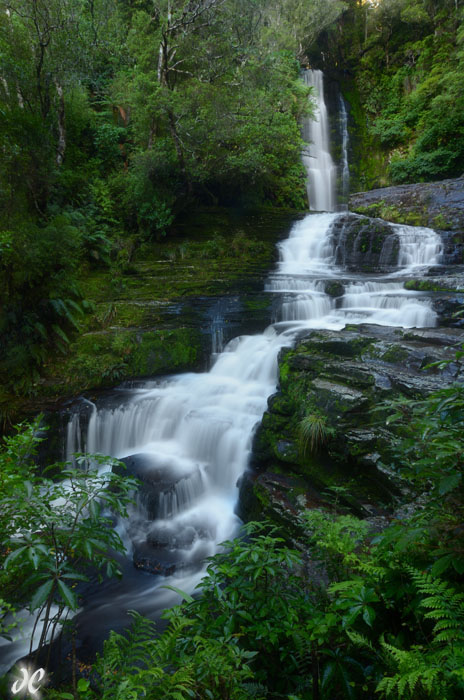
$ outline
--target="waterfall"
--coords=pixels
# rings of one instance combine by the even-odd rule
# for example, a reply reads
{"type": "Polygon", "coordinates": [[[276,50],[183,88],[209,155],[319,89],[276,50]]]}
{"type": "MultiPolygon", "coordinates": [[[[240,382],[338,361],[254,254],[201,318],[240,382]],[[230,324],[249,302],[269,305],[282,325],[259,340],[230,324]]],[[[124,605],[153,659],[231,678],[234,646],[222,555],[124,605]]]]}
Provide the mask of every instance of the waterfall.
{"type": "MultiPolygon", "coordinates": [[[[302,329],[342,329],[346,324],[367,322],[404,328],[435,325],[436,315],[428,300],[418,293],[405,290],[395,276],[370,279],[359,276],[347,277],[343,268],[335,265],[335,246],[332,228],[340,213],[309,214],[294,226],[287,240],[279,244],[280,263],[266,284],[266,291],[280,298],[276,322],[261,335],[236,337],[218,353],[210,372],[184,374],[160,380],[130,392],[121,405],[111,408],[94,406],[83,438],[79,429],[79,416],[73,415],[68,426],[68,455],[84,446],[90,451],[114,456],[136,466],[136,473],[156,495],[139,499],[135,527],[129,523],[133,546],[137,548],[150,542],[154,531],[170,532],[183,541],[181,560],[177,562],[177,571],[190,571],[199,565],[198,552],[212,554],[220,541],[232,535],[238,524],[234,511],[237,495],[237,483],[248,463],[253,430],[266,408],[268,396],[275,391],[277,383],[277,355],[282,347],[290,344],[302,329]],[[338,299],[325,293],[326,280],[340,281],[344,292],[338,299]]],[[[439,236],[430,229],[396,226],[400,242],[398,261],[409,273],[438,262],[439,236]]]]}
{"type": "MultiPolygon", "coordinates": [[[[240,524],[235,512],[239,479],[248,465],[254,429],[266,409],[268,397],[277,389],[279,349],[292,344],[303,329],[341,329],[348,323],[371,323],[400,327],[435,326],[436,315],[425,295],[405,290],[395,274],[388,276],[349,275],[336,261],[334,225],[342,214],[329,212],[334,209],[335,168],[329,153],[327,121],[321,71],[306,71],[305,83],[316,87],[318,98],[318,121],[305,126],[305,134],[313,142],[304,158],[307,164],[311,208],[330,213],[310,214],[294,225],[287,239],[278,245],[280,260],[274,273],[269,276],[265,288],[277,301],[276,321],[261,334],[234,338],[222,348],[219,334],[213,339],[214,362],[209,372],[184,374],[156,380],[124,393],[116,406],[91,404],[91,414],[84,428],[77,413],[69,421],[67,455],[83,448],[122,459],[143,482],[137,503],[126,521],[118,525],[128,549],[127,578],[112,591],[110,623],[114,626],[131,607],[149,616],[173,603],[173,594],[160,590],[160,578],[132,568],[131,557],[138,569],[148,561],[157,564],[152,569],[173,577],[178,588],[191,591],[204,571],[204,558],[215,553],[220,542],[235,535],[240,524]],[[343,292],[335,298],[326,293],[326,285],[336,280],[343,292]]],[[[439,262],[441,247],[438,235],[429,229],[395,226],[399,241],[398,267],[409,274],[439,262]]],[[[94,628],[108,628],[108,593],[95,594],[81,624],[94,628]]],[[[220,327],[219,317],[213,321],[220,327]]]]}
{"type": "Polygon", "coordinates": [[[313,88],[313,95],[316,100],[314,118],[308,117],[304,118],[302,126],[303,139],[310,145],[303,150],[302,159],[308,174],[307,181],[307,187],[309,206],[310,210],[332,212],[335,208],[336,168],[331,157],[329,147],[329,128],[327,108],[324,100],[323,73],[319,70],[307,70],[302,74],[305,84],[313,88]]]}
{"type": "Polygon", "coordinates": [[[348,131],[348,120],[345,102],[343,97],[340,93],[339,98],[339,103],[340,123],[342,152],[341,153],[341,193],[342,209],[348,209],[349,189],[349,180],[350,176],[349,172],[348,149],[349,138],[348,131]]]}

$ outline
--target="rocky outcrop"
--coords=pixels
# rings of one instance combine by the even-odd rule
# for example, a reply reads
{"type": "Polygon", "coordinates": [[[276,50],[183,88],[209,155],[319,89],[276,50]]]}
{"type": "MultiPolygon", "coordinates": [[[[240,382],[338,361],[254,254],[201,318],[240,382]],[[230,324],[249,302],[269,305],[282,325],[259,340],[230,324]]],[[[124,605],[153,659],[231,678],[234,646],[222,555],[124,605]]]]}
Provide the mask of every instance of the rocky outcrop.
{"type": "Polygon", "coordinates": [[[280,359],[280,391],[269,398],[268,407],[254,437],[252,468],[242,481],[241,516],[252,517],[263,511],[286,526],[295,519],[290,515],[309,503],[322,502],[332,487],[342,502],[360,515],[367,517],[393,507],[405,497],[405,486],[393,469],[392,444],[395,435],[386,420],[389,413],[384,401],[397,398],[420,398],[457,380],[464,380],[462,367],[454,361],[456,350],[464,340],[463,331],[448,328],[403,330],[366,324],[337,331],[314,331],[294,348],[282,351],[280,359]],[[444,367],[429,367],[432,363],[448,360],[444,367]]]}
{"type": "Polygon", "coordinates": [[[399,242],[398,234],[390,224],[380,219],[346,213],[335,220],[332,231],[335,247],[335,263],[350,272],[388,272],[396,269],[398,260],[399,242]]]}
{"type": "Polygon", "coordinates": [[[431,183],[421,183],[388,187],[353,194],[350,198],[350,209],[359,213],[381,218],[392,222],[430,227],[440,231],[445,244],[445,263],[459,263],[464,261],[464,177],[431,183]]]}

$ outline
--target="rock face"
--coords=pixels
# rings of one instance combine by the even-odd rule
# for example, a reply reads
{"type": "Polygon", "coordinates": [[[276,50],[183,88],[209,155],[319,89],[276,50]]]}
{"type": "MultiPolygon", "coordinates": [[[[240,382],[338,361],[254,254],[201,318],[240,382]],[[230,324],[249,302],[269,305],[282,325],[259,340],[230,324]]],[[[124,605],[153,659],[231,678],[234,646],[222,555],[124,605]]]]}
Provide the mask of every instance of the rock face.
{"type": "Polygon", "coordinates": [[[350,196],[350,209],[356,212],[373,216],[379,216],[384,219],[398,223],[427,226],[440,231],[445,243],[445,263],[459,263],[464,261],[464,176],[457,179],[453,179],[430,183],[422,183],[396,186],[372,190],[367,192],[356,193],[350,196]]]}
{"type": "MultiPolygon", "coordinates": [[[[379,219],[347,213],[335,220],[333,227],[333,234],[335,246],[335,263],[350,272],[388,272],[396,269],[399,249],[399,238],[394,228],[387,222],[379,219]]],[[[340,296],[329,291],[332,296],[340,296]]]]}
{"type": "Polygon", "coordinates": [[[282,351],[280,359],[280,391],[269,398],[268,407],[254,437],[252,468],[242,481],[242,516],[252,517],[263,511],[288,526],[293,512],[302,506],[319,501],[327,488],[345,489],[340,499],[361,515],[367,516],[379,511],[379,503],[393,507],[404,490],[404,485],[391,467],[391,447],[394,436],[386,422],[387,408],[379,408],[385,400],[396,398],[419,398],[464,378],[460,366],[454,362],[455,350],[464,340],[464,333],[457,329],[416,329],[404,330],[365,324],[340,331],[313,331],[294,348],[282,351]],[[426,367],[440,360],[452,360],[442,369],[426,367]]]}

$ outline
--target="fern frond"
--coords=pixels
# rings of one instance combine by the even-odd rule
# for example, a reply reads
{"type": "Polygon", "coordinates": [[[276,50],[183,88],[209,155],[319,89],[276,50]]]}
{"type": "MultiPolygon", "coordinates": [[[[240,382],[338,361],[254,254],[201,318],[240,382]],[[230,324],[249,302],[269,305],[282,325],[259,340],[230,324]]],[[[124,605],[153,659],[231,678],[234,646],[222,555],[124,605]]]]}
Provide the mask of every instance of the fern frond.
{"type": "Polygon", "coordinates": [[[435,637],[433,642],[464,642],[464,594],[456,592],[446,581],[442,581],[425,572],[419,571],[411,567],[406,567],[418,591],[426,597],[421,600],[420,605],[428,610],[423,617],[437,621],[433,630],[435,637]]]}

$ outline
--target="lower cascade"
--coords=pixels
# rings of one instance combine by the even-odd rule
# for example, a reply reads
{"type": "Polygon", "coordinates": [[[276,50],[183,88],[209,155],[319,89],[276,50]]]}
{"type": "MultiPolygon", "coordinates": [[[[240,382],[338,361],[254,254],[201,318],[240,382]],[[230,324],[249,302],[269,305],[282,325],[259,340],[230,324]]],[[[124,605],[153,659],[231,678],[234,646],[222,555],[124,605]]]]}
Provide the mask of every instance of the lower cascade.
{"type": "MultiPolygon", "coordinates": [[[[129,469],[143,481],[137,503],[127,522],[118,524],[127,546],[127,562],[132,572],[130,586],[113,596],[111,605],[113,626],[117,607],[121,613],[133,607],[150,616],[170,602],[165,591],[160,590],[160,579],[147,576],[146,571],[174,577],[178,588],[191,590],[204,571],[204,559],[216,551],[219,543],[235,535],[240,523],[234,512],[238,493],[237,484],[246,467],[251,448],[253,431],[267,406],[267,398],[276,390],[278,351],[309,329],[341,329],[348,323],[372,323],[405,328],[436,325],[436,314],[422,293],[406,291],[399,277],[438,263],[441,252],[441,239],[430,229],[402,226],[395,227],[399,242],[398,269],[390,275],[353,276],[335,264],[336,242],[333,233],[334,224],[342,213],[310,214],[294,225],[287,240],[279,244],[280,263],[269,279],[265,289],[277,298],[275,322],[260,335],[236,337],[217,355],[209,372],[184,374],[146,383],[144,387],[127,391],[118,407],[98,408],[93,404],[86,431],[81,428],[79,414],[75,414],[68,424],[67,454],[82,450],[110,455],[124,460],[129,469]],[[335,282],[342,289],[336,298],[324,290],[335,282]],[[142,571],[135,573],[130,560],[142,571]]],[[[104,619],[108,601],[103,594],[90,603],[92,620],[100,607],[104,619]]]]}

